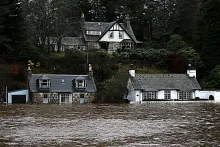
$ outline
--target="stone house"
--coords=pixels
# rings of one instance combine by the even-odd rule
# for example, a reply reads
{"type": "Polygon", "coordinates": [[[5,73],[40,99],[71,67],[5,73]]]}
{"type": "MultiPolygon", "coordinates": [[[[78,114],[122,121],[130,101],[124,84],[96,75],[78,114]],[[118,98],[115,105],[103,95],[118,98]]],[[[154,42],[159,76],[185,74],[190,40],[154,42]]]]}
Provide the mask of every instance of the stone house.
{"type": "Polygon", "coordinates": [[[82,103],[93,102],[96,91],[96,86],[93,77],[91,68],[90,66],[89,74],[87,75],[76,75],[54,74],[31,74],[30,80],[29,81],[29,85],[33,103],[41,104],[42,103],[55,103],[59,104],[68,103],[82,103]]]}

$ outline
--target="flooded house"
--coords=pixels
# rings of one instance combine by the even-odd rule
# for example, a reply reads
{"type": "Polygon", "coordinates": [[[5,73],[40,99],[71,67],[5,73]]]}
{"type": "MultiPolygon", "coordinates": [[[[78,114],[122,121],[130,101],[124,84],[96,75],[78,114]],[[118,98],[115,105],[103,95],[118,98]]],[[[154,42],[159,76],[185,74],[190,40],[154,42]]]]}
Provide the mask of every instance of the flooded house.
{"type": "Polygon", "coordinates": [[[129,79],[127,87],[129,92],[128,91],[127,99],[131,102],[140,102],[154,100],[189,100],[196,99],[197,96],[200,92],[201,88],[196,78],[196,70],[194,69],[188,69],[186,74],[135,74],[135,70],[132,65],[129,71],[130,76],[129,79]]]}
{"type": "Polygon", "coordinates": [[[29,82],[30,90],[32,98],[32,102],[35,103],[39,104],[44,103],[55,103],[59,104],[68,103],[82,103],[93,102],[96,91],[96,86],[94,81],[92,68],[90,64],[88,75],[76,75],[54,74],[31,74],[30,80],[29,82]]]}

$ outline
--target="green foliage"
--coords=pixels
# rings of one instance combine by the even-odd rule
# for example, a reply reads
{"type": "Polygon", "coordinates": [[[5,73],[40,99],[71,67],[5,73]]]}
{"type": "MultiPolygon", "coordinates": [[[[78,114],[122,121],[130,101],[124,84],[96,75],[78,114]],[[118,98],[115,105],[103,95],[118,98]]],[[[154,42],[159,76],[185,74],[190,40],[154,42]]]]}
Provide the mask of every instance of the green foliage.
{"type": "Polygon", "coordinates": [[[213,69],[216,65],[220,64],[220,59],[219,61],[220,53],[220,32],[220,18],[220,4],[219,0],[206,0],[208,1],[202,0],[201,3],[198,16],[197,15],[197,19],[196,36],[195,49],[200,53],[204,63],[205,64],[207,69],[209,70],[213,69]]]}
{"type": "Polygon", "coordinates": [[[128,76],[128,72],[126,72],[120,71],[116,73],[112,78],[105,81],[99,86],[100,88],[97,94],[96,98],[96,102],[114,103],[120,103],[124,102],[124,95],[125,95],[127,91],[127,87],[128,76]]]}
{"type": "Polygon", "coordinates": [[[195,50],[191,47],[185,47],[187,48],[183,48],[179,50],[178,51],[177,53],[185,58],[188,62],[188,63],[195,64],[196,64],[197,67],[202,67],[203,65],[202,61],[200,57],[200,54],[195,51],[197,50],[195,50]]]}
{"type": "Polygon", "coordinates": [[[172,34],[171,39],[167,44],[167,49],[171,51],[178,51],[179,49],[186,48],[187,47],[187,43],[184,41],[183,40],[181,36],[177,35],[173,35],[172,34]]]}
{"type": "Polygon", "coordinates": [[[218,88],[219,90],[220,86],[220,65],[217,65],[210,73],[208,77],[205,79],[204,80],[202,83],[202,87],[205,88],[218,88]]]}

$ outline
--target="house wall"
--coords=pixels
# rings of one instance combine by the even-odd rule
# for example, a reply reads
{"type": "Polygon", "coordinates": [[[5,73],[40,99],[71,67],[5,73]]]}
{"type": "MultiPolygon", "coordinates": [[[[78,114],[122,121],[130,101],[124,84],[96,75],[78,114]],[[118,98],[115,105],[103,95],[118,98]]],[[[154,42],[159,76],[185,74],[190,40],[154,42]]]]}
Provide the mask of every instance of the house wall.
{"type": "Polygon", "coordinates": [[[215,94],[215,96],[214,97],[216,102],[220,102],[220,91],[216,91],[215,94]]]}
{"type": "MultiPolygon", "coordinates": [[[[54,104],[58,104],[61,103],[61,98],[59,93],[32,93],[32,102],[36,104],[42,104],[43,102],[44,94],[47,94],[48,95],[48,99],[49,99],[48,103],[54,104]]],[[[89,103],[93,101],[95,98],[95,93],[87,93],[81,92],[83,93],[72,93],[70,99],[69,98],[69,103],[79,103],[80,101],[80,94],[84,94],[85,102],[89,103]]]]}
{"type": "MultiPolygon", "coordinates": [[[[172,100],[177,99],[178,99],[178,91],[174,90],[171,90],[171,98],[172,100]]],[[[158,97],[158,99],[161,99],[159,100],[164,99],[164,90],[160,90],[162,91],[158,91],[157,95],[158,97]]]]}
{"type": "Polygon", "coordinates": [[[158,97],[158,99],[164,99],[164,91],[158,91],[157,95],[158,97]]]}
{"type": "Polygon", "coordinates": [[[178,92],[175,90],[171,90],[171,98],[172,100],[177,99],[178,99],[178,92]]]}
{"type": "Polygon", "coordinates": [[[100,39],[101,43],[102,41],[105,42],[120,42],[124,39],[131,39],[125,31],[123,31],[124,30],[116,23],[104,36],[100,39]],[[122,31],[124,32],[124,37],[121,39],[119,37],[119,31],[122,31]],[[111,32],[112,31],[114,35],[113,34],[114,37],[113,38],[109,38],[109,32],[111,32]]]}
{"type": "Polygon", "coordinates": [[[15,95],[25,95],[26,97],[26,104],[28,102],[29,98],[29,94],[28,90],[19,90],[21,91],[8,92],[8,104],[12,104],[12,96],[15,95]]]}

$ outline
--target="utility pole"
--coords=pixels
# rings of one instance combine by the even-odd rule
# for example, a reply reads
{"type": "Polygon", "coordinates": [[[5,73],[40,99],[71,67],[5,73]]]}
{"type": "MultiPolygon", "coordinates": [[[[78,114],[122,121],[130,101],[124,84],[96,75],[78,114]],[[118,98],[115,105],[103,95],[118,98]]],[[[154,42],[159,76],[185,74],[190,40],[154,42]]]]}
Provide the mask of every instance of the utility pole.
{"type": "Polygon", "coordinates": [[[6,106],[8,103],[8,97],[7,86],[6,87],[6,92],[5,90],[6,95],[5,93],[6,101],[6,106]]]}

